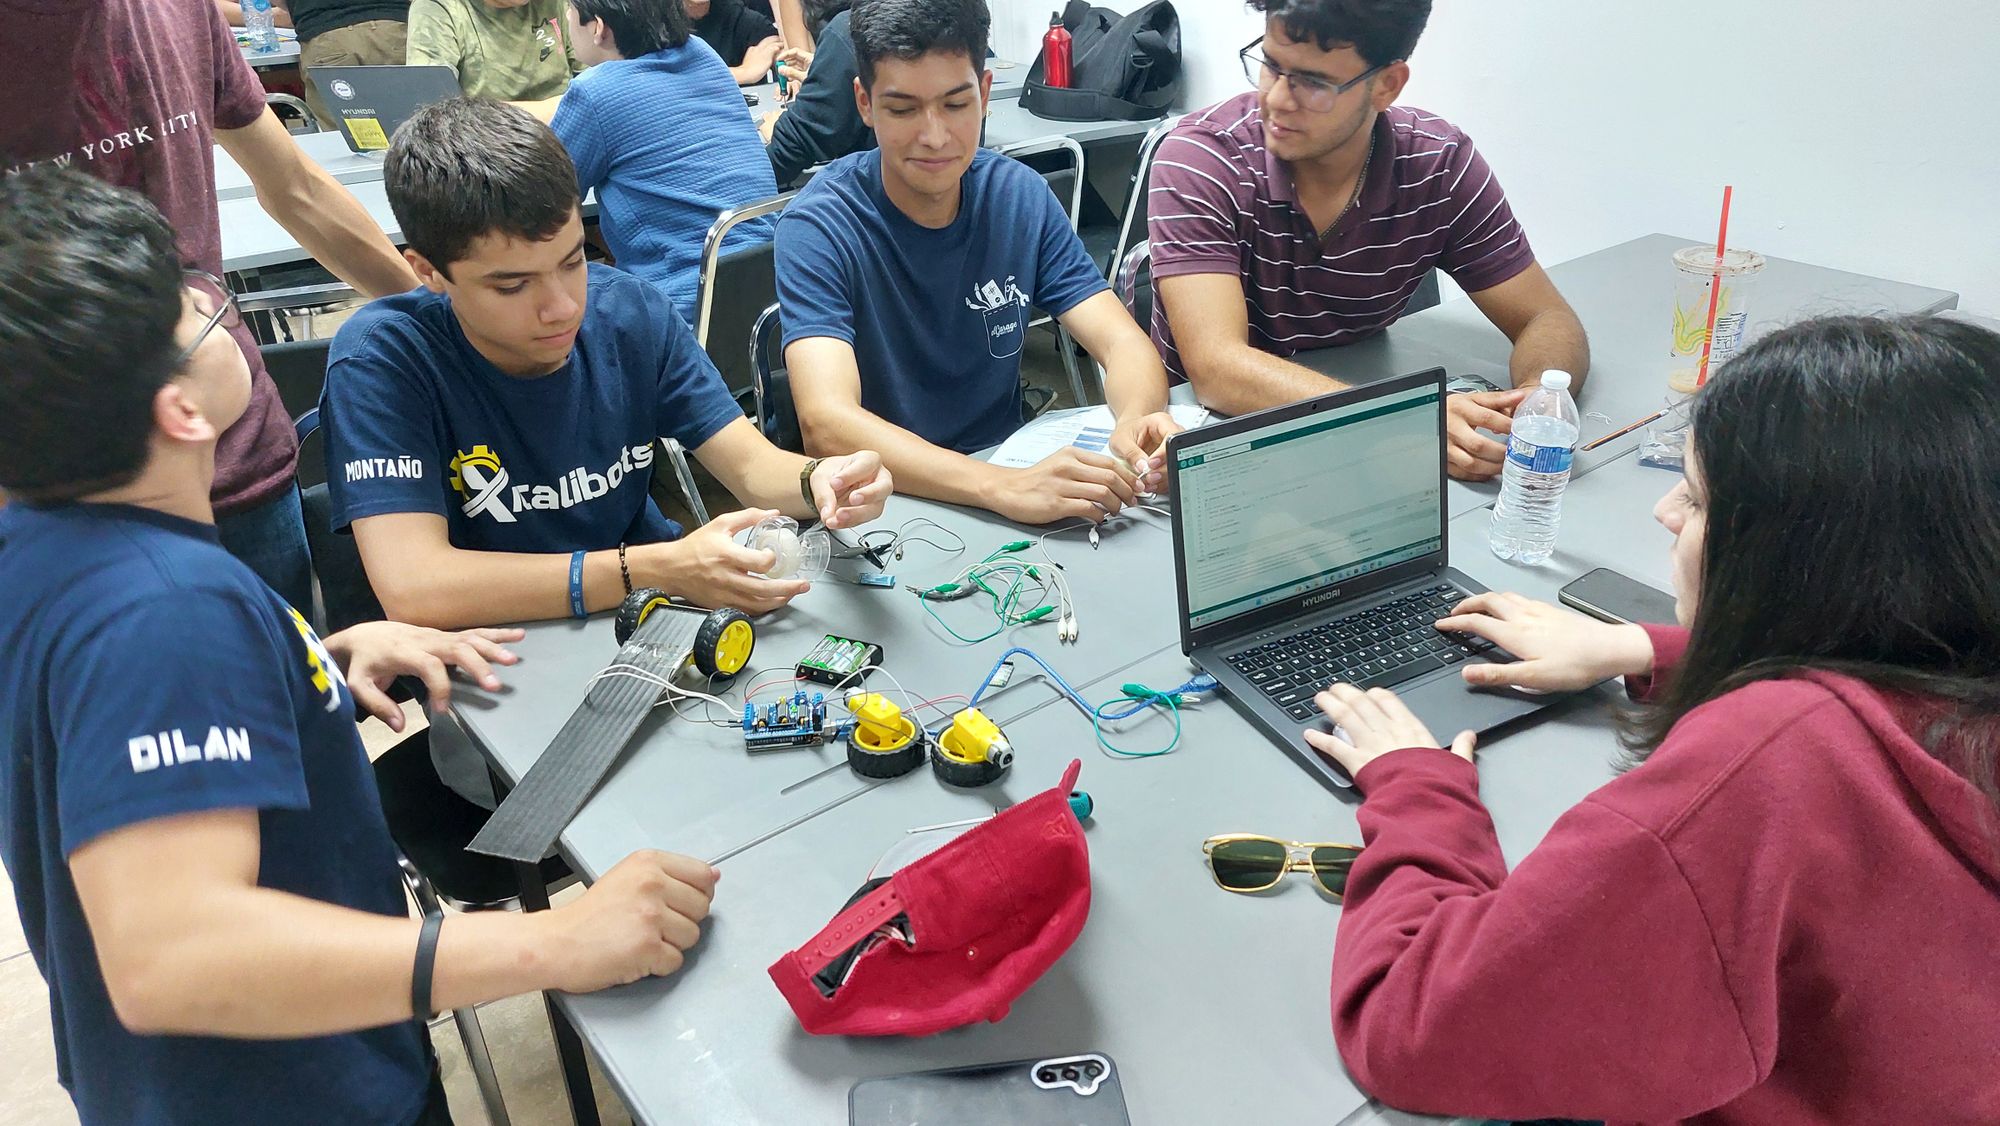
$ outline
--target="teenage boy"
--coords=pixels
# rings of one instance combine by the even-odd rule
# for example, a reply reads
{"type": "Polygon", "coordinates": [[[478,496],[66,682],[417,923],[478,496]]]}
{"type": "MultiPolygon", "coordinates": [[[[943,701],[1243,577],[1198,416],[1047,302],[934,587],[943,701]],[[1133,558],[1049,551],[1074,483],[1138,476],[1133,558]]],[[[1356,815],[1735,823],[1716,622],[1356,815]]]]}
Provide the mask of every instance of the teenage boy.
{"type": "Polygon", "coordinates": [[[847,0],[829,0],[837,8],[817,30],[815,50],[808,61],[810,68],[797,83],[795,96],[789,104],[770,110],[758,122],[777,184],[789,187],[810,168],[874,146],[876,140],[857,109],[854,89],[857,73],[847,0]]]}
{"type": "MultiPolygon", "coordinates": [[[[222,234],[214,188],[218,144],[250,178],[259,204],[315,259],[366,296],[407,291],[416,279],[379,227],[350,192],[303,152],[266,105],[264,91],[211,0],[95,0],[86,7],[25,0],[0,0],[0,22],[6,26],[6,66],[0,66],[0,102],[21,110],[0,116],[0,175],[43,162],[69,167],[142,193],[167,216],[179,240],[181,261],[215,275],[223,273],[222,234]]],[[[310,605],[312,573],[295,480],[298,448],[290,419],[248,327],[231,329],[252,373],[252,402],[218,445],[213,499],[221,543],[296,607],[310,605]]]]}
{"type": "Polygon", "coordinates": [[[858,62],[856,105],[875,133],[880,149],[839,159],[813,180],[780,219],[777,256],[787,362],[805,442],[810,450],[877,448],[905,492],[989,509],[1022,523],[1041,524],[1072,517],[1102,519],[1163,482],[1162,444],[1175,427],[1164,410],[1168,385],[1158,355],[1092,263],[1048,185],[1029,167],[978,146],[992,75],[984,70],[989,19],[983,0],[867,0],[849,13],[858,62]],[[1106,369],[1107,398],[1117,420],[1110,447],[1115,458],[1067,447],[1028,469],[1000,468],[966,455],[1005,440],[1022,422],[1019,369],[1030,304],[1046,310],[1106,369]]]}
{"type": "Polygon", "coordinates": [[[59,1074],[85,1124],[290,1122],[449,1123],[423,1021],[432,1013],[536,989],[591,990],[677,969],[700,934],[717,875],[703,862],[651,851],[626,858],[574,903],[543,913],[410,917],[355,714],[360,707],[400,729],[402,712],[381,691],[397,675],[422,675],[441,707],[452,663],[492,690],[518,630],[452,633],[378,622],[320,640],[297,613],[217,543],[210,492],[218,439],[253,399],[248,365],[227,331],[235,305],[209,276],[184,274],[169,224],[142,197],[68,170],[35,169],[0,184],[0,469],[11,503],[0,521],[0,789],[0,846],[31,952],[48,985],[59,1074]]]}
{"type": "Polygon", "coordinates": [[[754,85],[765,81],[783,49],[783,44],[776,25],[768,14],[746,6],[742,0],[685,0],[685,14],[691,22],[692,34],[710,46],[729,70],[734,81],[740,85],[754,85]]]}
{"type": "MultiPolygon", "coordinates": [[[[691,36],[688,19],[677,0],[571,0],[569,37],[585,67],[561,101],[551,125],[577,167],[581,190],[597,192],[599,229],[618,266],[660,286],[686,318],[694,315],[704,237],[721,211],[774,197],[778,190],[754,126],[721,59],[691,36]]],[[[769,242],[773,223],[765,217],[734,226],[722,244],[724,253],[769,242]]]]}
{"type": "Polygon", "coordinates": [[[386,191],[423,289],[377,301],[355,315],[335,337],[323,403],[335,528],[351,527],[373,588],[390,618],[441,627],[574,616],[615,607],[634,587],[659,587],[700,605],[766,613],[806,590],[805,582],[762,578],[773,556],[738,545],[733,537],[776,509],[838,528],[875,518],[890,491],[890,478],[871,451],[813,461],[774,448],[744,416],[662,291],[630,274],[585,262],[576,170],[553,132],[518,109],[484,99],[454,99],[425,107],[398,130],[385,159],[386,191]],[[674,437],[753,510],[725,515],[684,537],[648,496],[657,438],[674,437]]]}
{"type": "Polygon", "coordinates": [[[1192,382],[1203,404],[1235,415],[1324,393],[1344,385],[1289,359],[1300,352],[1345,344],[1377,333],[1401,316],[1410,298],[1434,267],[1451,275],[1489,320],[1512,340],[1511,390],[1453,396],[1449,402],[1448,466],[1454,476],[1478,481],[1499,474],[1506,448],[1477,430],[1508,433],[1511,413],[1545,369],[1567,370],[1580,381],[1589,363],[1584,329],[1537,261],[1494,175],[1463,131],[1430,113],[1394,105],[1410,76],[1408,60],[1427,21],[1431,0],[1251,0],[1267,17],[1265,36],[1241,53],[1255,90],[1190,115],[1160,147],[1152,169],[1149,234],[1157,293],[1151,329],[1172,375],[1192,382]]]}
{"type": "Polygon", "coordinates": [[[574,74],[581,70],[565,31],[565,0],[412,0],[409,10],[405,61],[409,65],[444,65],[452,69],[464,94],[512,101],[547,122],[574,74]]]}

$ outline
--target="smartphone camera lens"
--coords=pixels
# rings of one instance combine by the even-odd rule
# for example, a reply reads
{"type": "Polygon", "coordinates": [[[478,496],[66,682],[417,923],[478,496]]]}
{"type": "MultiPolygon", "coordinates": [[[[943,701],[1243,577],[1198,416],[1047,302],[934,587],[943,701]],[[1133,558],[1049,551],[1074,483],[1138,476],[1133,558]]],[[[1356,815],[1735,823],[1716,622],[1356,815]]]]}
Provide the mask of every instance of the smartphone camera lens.
{"type": "Polygon", "coordinates": [[[1094,1062],[1087,1062],[1084,1066],[1084,1074],[1088,1077],[1093,1079],[1098,1077],[1104,1072],[1101,1064],[1094,1062]]]}
{"type": "Polygon", "coordinates": [[[1046,1083],[1052,1083],[1056,1081],[1057,1075],[1055,1069],[1044,1067],[1038,1071],[1038,1078],[1046,1083]]]}
{"type": "Polygon", "coordinates": [[[1073,1082],[1077,1081],[1080,1077],[1080,1072],[1075,1066],[1068,1066],[1062,1069],[1062,1077],[1066,1080],[1073,1082]]]}

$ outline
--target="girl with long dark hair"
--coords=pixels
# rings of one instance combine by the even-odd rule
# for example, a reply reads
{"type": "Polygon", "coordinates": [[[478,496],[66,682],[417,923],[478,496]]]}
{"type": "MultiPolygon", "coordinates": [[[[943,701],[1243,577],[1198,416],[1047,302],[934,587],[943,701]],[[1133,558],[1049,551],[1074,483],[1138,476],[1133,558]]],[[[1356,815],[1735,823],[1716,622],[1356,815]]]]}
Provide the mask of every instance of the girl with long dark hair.
{"type": "Polygon", "coordinates": [[[1360,1084],[1393,1105],[1443,1114],[1720,1123],[2000,1123],[2000,336],[1953,320],[1842,317],[1808,322],[1763,338],[1722,369],[1695,403],[1688,472],[1655,510],[1670,532],[1680,626],[1611,626],[1509,594],[1478,595],[1438,625],[1490,638],[1523,660],[1468,670],[1473,683],[1576,690],[1622,674],[1640,705],[1627,734],[1635,766],[1569,811],[1509,874],[1478,791],[1469,732],[1445,750],[1390,693],[1333,685],[1319,702],[1348,738],[1315,741],[1355,775],[1367,848],[1351,871],[1333,966],[1334,1027],[1341,1054],[1360,1084]]]}

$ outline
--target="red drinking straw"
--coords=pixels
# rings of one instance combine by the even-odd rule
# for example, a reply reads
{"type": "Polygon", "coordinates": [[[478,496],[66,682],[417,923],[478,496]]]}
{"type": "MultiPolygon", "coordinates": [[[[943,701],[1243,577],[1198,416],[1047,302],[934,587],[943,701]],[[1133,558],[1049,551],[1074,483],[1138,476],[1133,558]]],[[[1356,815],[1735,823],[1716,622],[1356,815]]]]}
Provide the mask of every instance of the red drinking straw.
{"type": "Polygon", "coordinates": [[[1710,302],[1702,354],[1697,379],[1697,386],[1705,385],[1708,376],[1713,337],[1717,322],[1727,233],[1733,186],[1725,185],[1720,223],[1716,245],[1715,269],[1712,276],[1710,302]]]}

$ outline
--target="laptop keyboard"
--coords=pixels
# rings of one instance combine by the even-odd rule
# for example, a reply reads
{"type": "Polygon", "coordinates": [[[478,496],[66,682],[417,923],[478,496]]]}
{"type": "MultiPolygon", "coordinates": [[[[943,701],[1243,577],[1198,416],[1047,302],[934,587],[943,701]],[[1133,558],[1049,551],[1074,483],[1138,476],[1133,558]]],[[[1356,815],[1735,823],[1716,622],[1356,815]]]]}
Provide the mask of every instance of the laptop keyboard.
{"type": "Polygon", "coordinates": [[[1345,617],[1338,618],[1226,657],[1226,661],[1296,721],[1306,721],[1318,714],[1312,697],[1332,681],[1342,681],[1363,689],[1392,686],[1496,649],[1492,642],[1467,634],[1444,634],[1433,624],[1469,595],[1452,584],[1444,583],[1345,617]]]}

